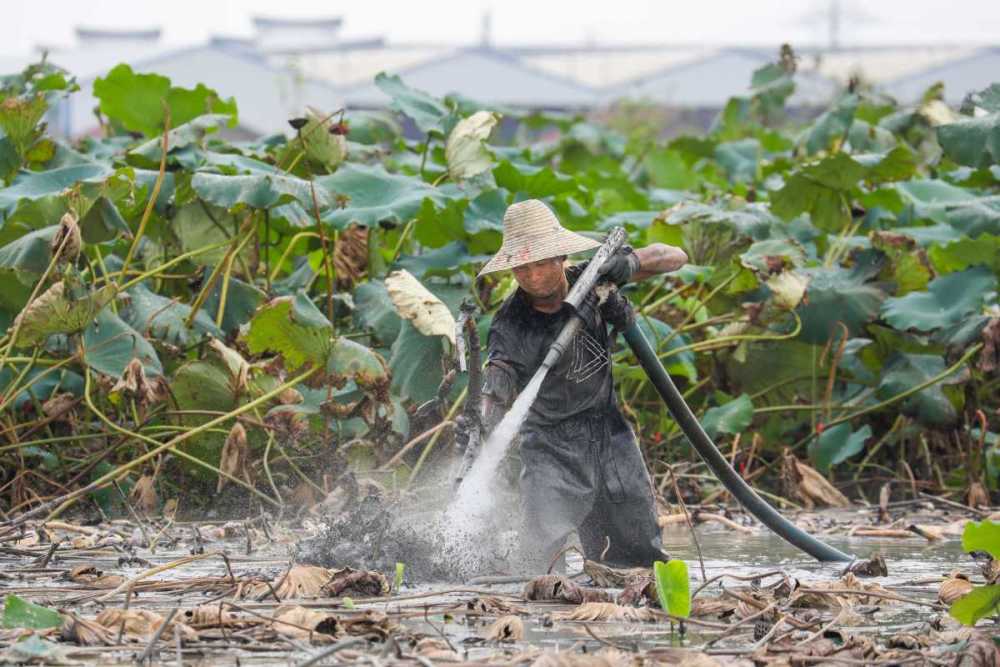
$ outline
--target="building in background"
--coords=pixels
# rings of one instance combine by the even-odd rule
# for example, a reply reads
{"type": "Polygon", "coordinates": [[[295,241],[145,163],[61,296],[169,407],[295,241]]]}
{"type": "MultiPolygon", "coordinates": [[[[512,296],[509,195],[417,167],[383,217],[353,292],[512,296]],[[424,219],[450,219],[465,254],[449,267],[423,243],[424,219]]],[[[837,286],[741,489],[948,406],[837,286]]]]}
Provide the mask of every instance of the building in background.
{"type": "MultiPolygon", "coordinates": [[[[390,101],[372,82],[379,71],[399,74],[408,84],[440,97],[453,92],[490,106],[521,109],[600,110],[623,98],[637,100],[702,119],[710,118],[733,95],[746,91],[752,71],[775,59],[778,50],[733,46],[677,45],[614,45],[587,43],[574,46],[503,46],[492,43],[487,16],[478,45],[390,44],[380,37],[352,40],[342,38],[343,18],[291,19],[255,17],[251,39],[216,37],[205,43],[181,48],[164,46],[159,29],[130,31],[77,29],[75,45],[69,48],[40,47],[52,61],[76,75],[82,90],[52,112],[49,125],[60,135],[72,137],[99,132],[92,82],[123,61],[137,71],[162,73],[179,86],[192,87],[200,82],[239,102],[239,135],[252,136],[288,131],[287,119],[301,114],[306,105],[321,109],[385,107],[390,101]]],[[[839,47],[839,40],[825,47],[800,47],[796,92],[788,103],[803,110],[825,107],[853,77],[909,103],[935,82],[944,82],[947,101],[957,105],[968,92],[990,85],[1000,71],[1000,48],[967,46],[839,47]]],[[[5,59],[0,64],[8,72],[22,67],[27,59],[5,59]]]]}

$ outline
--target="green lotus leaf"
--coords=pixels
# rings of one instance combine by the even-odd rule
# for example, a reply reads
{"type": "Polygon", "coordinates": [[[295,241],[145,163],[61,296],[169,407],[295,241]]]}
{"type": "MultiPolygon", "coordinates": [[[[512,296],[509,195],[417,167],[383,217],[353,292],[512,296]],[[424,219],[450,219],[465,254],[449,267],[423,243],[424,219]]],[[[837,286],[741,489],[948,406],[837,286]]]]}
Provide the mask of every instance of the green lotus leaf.
{"type": "Polygon", "coordinates": [[[859,102],[859,97],[853,93],[842,96],[837,102],[834,107],[820,115],[804,132],[798,141],[810,155],[823,151],[828,151],[838,146],[847,135],[852,125],[859,102]]]}
{"type": "Polygon", "coordinates": [[[431,248],[439,248],[453,241],[466,240],[468,235],[465,230],[465,212],[469,201],[462,199],[458,199],[447,202],[443,208],[438,209],[430,199],[424,199],[416,216],[416,223],[414,227],[414,237],[423,246],[431,248]]]}
{"type": "Polygon", "coordinates": [[[51,261],[51,242],[58,229],[58,225],[53,225],[29,232],[0,248],[0,268],[7,269],[13,272],[20,277],[27,283],[33,284],[35,280],[43,274],[51,261]]]}
{"type": "Polygon", "coordinates": [[[964,236],[948,243],[936,244],[931,246],[927,251],[928,257],[937,272],[943,274],[959,271],[963,271],[973,266],[980,265],[993,268],[994,272],[1000,274],[1000,235],[982,234],[974,240],[964,236]]]}
{"type": "Polygon", "coordinates": [[[782,110],[788,97],[792,95],[795,89],[795,83],[792,75],[781,63],[770,63],[752,72],[750,94],[758,103],[765,116],[769,115],[782,110]]]}
{"type": "Polygon", "coordinates": [[[100,243],[112,240],[120,234],[129,234],[130,230],[127,223],[122,216],[115,204],[104,196],[100,196],[79,221],[82,237],[86,243],[100,243]]]}
{"type": "Polygon", "coordinates": [[[400,332],[402,321],[395,308],[382,281],[373,281],[358,285],[354,292],[354,301],[355,305],[354,318],[361,325],[372,330],[380,342],[387,346],[392,344],[400,332]]]}
{"type": "Polygon", "coordinates": [[[838,267],[823,268],[806,268],[798,271],[810,279],[804,302],[796,309],[802,322],[801,340],[824,345],[833,334],[839,330],[839,323],[843,323],[847,328],[850,337],[861,335],[864,325],[878,318],[882,303],[888,296],[880,284],[868,282],[870,272],[858,269],[849,270],[838,267]]]}
{"type": "MultiPolygon", "coordinates": [[[[207,134],[217,131],[219,127],[225,124],[230,120],[229,116],[222,114],[204,114],[180,125],[175,125],[168,133],[167,140],[168,152],[173,153],[183,148],[200,143],[207,134]]],[[[127,155],[136,164],[150,168],[158,168],[162,153],[162,137],[154,137],[129,151],[127,155]]]]}
{"type": "Polygon", "coordinates": [[[801,267],[805,261],[805,253],[801,246],[789,239],[773,239],[754,242],[747,251],[740,255],[740,262],[744,266],[767,275],[778,272],[786,268],[801,267]]]}
{"type": "MultiPolygon", "coordinates": [[[[236,233],[239,226],[237,217],[228,213],[226,209],[196,201],[179,207],[170,222],[170,227],[180,243],[181,252],[185,253],[199,250],[231,240],[236,233]]],[[[212,250],[200,252],[189,260],[198,266],[213,267],[224,258],[228,249],[226,245],[212,250]]]]}
{"type": "Polygon", "coordinates": [[[494,168],[492,172],[498,186],[512,192],[519,198],[544,198],[578,191],[580,187],[574,178],[559,173],[548,167],[539,167],[523,164],[515,165],[507,160],[503,160],[494,168]]]}
{"type": "Polygon", "coordinates": [[[715,149],[714,158],[724,169],[730,181],[736,183],[743,182],[750,183],[758,179],[758,165],[762,156],[761,143],[756,139],[745,139],[740,141],[725,142],[718,144],[715,149]]]}
{"type": "MultiPolygon", "coordinates": [[[[910,354],[898,352],[891,356],[883,369],[880,382],[875,395],[882,400],[886,400],[911,388],[928,381],[943,372],[947,367],[943,358],[937,355],[919,354],[910,354]]],[[[953,424],[958,416],[957,410],[942,390],[941,384],[953,383],[959,380],[954,375],[905,399],[902,404],[902,412],[928,425],[945,426],[953,424]]]]}
{"type": "Polygon", "coordinates": [[[189,328],[186,323],[191,311],[190,306],[159,295],[148,289],[145,285],[139,284],[129,289],[127,293],[129,297],[128,306],[120,310],[120,314],[127,323],[135,329],[163,341],[186,348],[210,335],[220,339],[225,335],[204,310],[200,310],[189,328]]]}
{"type": "Polygon", "coordinates": [[[978,551],[989,553],[994,559],[1000,559],[1000,522],[984,520],[980,522],[968,522],[963,530],[962,541],[963,550],[968,553],[978,551]]]}
{"type": "Polygon", "coordinates": [[[405,255],[400,257],[394,266],[404,268],[418,278],[435,275],[448,276],[460,271],[465,266],[476,263],[488,261],[489,255],[472,255],[465,244],[460,242],[454,242],[445,246],[417,255],[405,255]]]}
{"type": "MultiPolygon", "coordinates": [[[[681,190],[696,190],[703,178],[689,166],[682,154],[677,151],[666,148],[658,148],[650,151],[643,161],[643,165],[649,177],[650,182],[657,187],[681,190]]],[[[517,193],[517,188],[512,187],[498,178],[497,183],[517,193]]],[[[532,193],[532,196],[547,196],[532,193]]],[[[733,155],[728,155],[728,159],[732,159],[733,155]]]]}
{"type": "Polygon", "coordinates": [[[132,359],[139,359],[148,378],[163,376],[162,365],[156,352],[150,342],[106,306],[84,330],[82,338],[83,362],[92,369],[106,375],[116,378],[120,377],[132,359]]]}
{"type": "Polygon", "coordinates": [[[637,324],[647,340],[659,354],[666,370],[672,376],[683,376],[691,382],[696,382],[698,378],[695,353],[689,349],[681,349],[690,345],[691,341],[685,334],[674,335],[674,329],[671,325],[656,318],[646,315],[637,315],[637,324]]]}
{"type": "Polygon", "coordinates": [[[42,629],[54,628],[63,625],[63,616],[57,611],[32,603],[12,594],[8,594],[5,599],[1,627],[9,629],[15,628],[42,629]]]}
{"type": "Polygon", "coordinates": [[[953,123],[943,124],[936,128],[938,141],[947,156],[959,164],[977,168],[1000,163],[1000,105],[996,101],[1000,96],[1000,84],[994,83],[988,88],[970,96],[969,101],[973,111],[977,107],[990,113],[963,119],[953,123]]]}
{"type": "Polygon", "coordinates": [[[771,208],[774,213],[786,219],[791,219],[803,213],[808,213],[813,223],[821,229],[832,232],[839,232],[850,221],[851,217],[847,191],[856,185],[867,173],[866,167],[843,153],[836,154],[810,164],[788,177],[782,187],[771,194],[771,208]]]}
{"type": "Polygon", "coordinates": [[[853,159],[867,169],[865,176],[866,180],[879,183],[904,180],[910,178],[916,173],[917,165],[913,151],[901,144],[884,153],[864,153],[851,155],[853,159]]]}
{"type": "Polygon", "coordinates": [[[991,294],[994,299],[998,280],[990,268],[977,266],[971,269],[942,276],[930,282],[925,292],[912,292],[904,296],[887,298],[881,308],[883,317],[894,327],[902,331],[914,329],[921,331],[929,331],[953,325],[972,313],[977,313],[991,294]]]}
{"type": "Polygon", "coordinates": [[[156,74],[136,74],[129,65],[123,63],[116,66],[104,77],[98,77],[93,84],[94,96],[99,100],[101,112],[129,130],[139,132],[151,137],[162,133],[166,111],[169,111],[171,127],[178,127],[206,113],[220,113],[229,115],[231,127],[236,125],[236,103],[232,98],[223,101],[215,91],[200,84],[193,89],[186,89],[172,86],[169,78],[156,74]]]}
{"type": "MultiPolygon", "coordinates": [[[[258,288],[234,277],[230,277],[227,286],[226,297],[221,324],[221,328],[227,336],[233,335],[244,324],[250,321],[259,306],[267,299],[267,295],[258,288]]],[[[220,278],[207,297],[201,309],[211,321],[215,322],[220,307],[223,282],[220,278]]]]}
{"type": "Polygon", "coordinates": [[[380,166],[371,166],[349,163],[344,163],[335,174],[316,179],[317,193],[322,189],[330,198],[347,196],[346,207],[329,209],[322,216],[323,222],[341,230],[354,223],[370,227],[383,221],[406,222],[415,217],[425,199],[429,199],[438,206],[443,205],[447,198],[441,191],[415,177],[388,173],[380,166]]]}
{"type": "Polygon", "coordinates": [[[9,187],[0,189],[0,211],[7,216],[11,215],[22,200],[35,200],[50,195],[58,195],[68,188],[82,182],[99,182],[111,175],[113,170],[107,165],[96,163],[88,163],[69,166],[38,172],[23,171],[16,176],[9,187]]]}
{"type": "Polygon", "coordinates": [[[655,561],[653,567],[655,586],[661,609],[674,616],[685,618],[689,616],[691,612],[690,580],[686,563],[681,560],[673,559],[667,562],[655,561]]]}
{"type": "Polygon", "coordinates": [[[442,336],[424,336],[408,320],[401,323],[400,333],[392,344],[389,366],[392,376],[391,388],[394,394],[417,403],[422,403],[436,396],[438,387],[443,376],[442,364],[447,348],[446,339],[442,336]]]}
{"type": "MultiPolygon", "coordinates": [[[[196,172],[191,180],[191,186],[200,197],[206,201],[227,209],[241,203],[257,209],[265,209],[295,201],[312,211],[313,205],[313,188],[310,182],[293,176],[274,173],[259,173],[239,175],[228,175],[200,172],[196,172]]],[[[315,188],[316,200],[321,209],[332,205],[332,200],[324,189],[317,184],[315,188]]]]}
{"type": "Polygon", "coordinates": [[[437,132],[442,134],[447,131],[446,125],[452,111],[440,100],[422,91],[410,87],[403,83],[397,75],[387,75],[384,71],[375,76],[375,85],[386,94],[392,98],[391,108],[411,118],[419,129],[424,133],[437,132]]]}
{"type": "Polygon", "coordinates": [[[954,602],[949,609],[949,614],[954,618],[965,625],[972,626],[984,618],[1000,613],[1000,583],[977,587],[954,602]]]}
{"type": "Polygon", "coordinates": [[[332,347],[332,325],[307,296],[301,292],[292,297],[278,297],[260,307],[251,320],[247,331],[242,337],[252,355],[269,351],[281,355],[287,369],[293,372],[306,363],[324,365],[328,360],[332,347]]]}
{"type": "Polygon", "coordinates": [[[848,133],[848,139],[854,151],[870,151],[878,153],[889,151],[897,145],[896,136],[890,131],[877,125],[873,125],[859,118],[854,118],[848,133]]]}
{"type": "Polygon", "coordinates": [[[377,388],[386,386],[389,378],[386,364],[378,354],[366,346],[342,337],[338,337],[333,342],[326,368],[327,377],[336,386],[341,386],[349,379],[354,381],[360,388],[377,388]]]}
{"type": "Polygon", "coordinates": [[[864,448],[864,444],[872,435],[871,427],[866,425],[856,431],[852,430],[849,423],[841,423],[825,429],[809,445],[808,450],[810,458],[815,465],[817,470],[825,474],[832,467],[861,452],[864,448]]]}
{"type": "Polygon", "coordinates": [[[89,294],[79,288],[67,287],[63,280],[55,283],[37,297],[20,313],[15,321],[15,326],[20,326],[16,343],[20,347],[32,346],[44,342],[50,335],[75,333],[84,328],[94,317],[114,296],[114,287],[109,285],[89,294]]]}
{"type": "Polygon", "coordinates": [[[385,111],[375,111],[353,110],[346,113],[345,118],[348,125],[348,133],[347,137],[350,142],[355,142],[366,145],[370,145],[394,141],[403,134],[402,128],[393,115],[385,111]]]}
{"type": "Polygon", "coordinates": [[[702,427],[709,436],[715,438],[722,433],[734,435],[747,430],[753,419],[754,405],[748,394],[742,394],[734,399],[720,406],[714,407],[707,410],[701,420],[702,427]]]}
{"type": "MultiPolygon", "coordinates": [[[[35,401],[44,402],[57,392],[67,392],[77,396],[82,395],[84,386],[83,378],[76,372],[65,370],[56,373],[46,372],[47,368],[37,367],[29,369],[23,381],[31,382],[30,387],[19,392],[14,398],[13,405],[15,409],[20,409],[26,405],[35,401]]],[[[23,364],[10,364],[0,371],[0,388],[6,391],[15,377],[20,375],[23,370],[23,364]]]]}
{"type": "Polygon", "coordinates": [[[46,100],[44,95],[8,96],[1,93],[2,101],[0,108],[0,127],[14,153],[14,169],[27,160],[29,151],[42,134],[41,129],[37,128],[38,124],[42,119],[48,107],[46,100]]]}

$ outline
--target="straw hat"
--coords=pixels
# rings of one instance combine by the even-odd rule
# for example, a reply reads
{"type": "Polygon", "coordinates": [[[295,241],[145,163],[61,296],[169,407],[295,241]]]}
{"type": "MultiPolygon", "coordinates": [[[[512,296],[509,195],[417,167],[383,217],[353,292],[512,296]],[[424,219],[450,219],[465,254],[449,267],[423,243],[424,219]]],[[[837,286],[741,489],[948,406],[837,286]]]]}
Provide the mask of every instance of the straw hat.
{"type": "Polygon", "coordinates": [[[554,214],[544,203],[535,198],[513,204],[507,208],[503,221],[503,242],[499,251],[480,271],[479,276],[513,268],[541,260],[580,252],[599,247],[600,243],[563,228],[554,214]]]}

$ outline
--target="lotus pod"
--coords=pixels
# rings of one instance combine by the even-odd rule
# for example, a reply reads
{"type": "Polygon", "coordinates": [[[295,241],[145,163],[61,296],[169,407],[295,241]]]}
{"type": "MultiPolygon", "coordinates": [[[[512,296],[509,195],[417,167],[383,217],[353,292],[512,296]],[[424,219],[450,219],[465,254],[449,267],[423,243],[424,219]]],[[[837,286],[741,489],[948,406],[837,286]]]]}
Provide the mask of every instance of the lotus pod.
{"type": "Polygon", "coordinates": [[[79,255],[83,245],[81,230],[76,217],[71,213],[65,213],[61,219],[57,230],[52,239],[50,247],[53,255],[58,263],[72,263],[79,255]]]}
{"type": "Polygon", "coordinates": [[[150,382],[147,378],[143,364],[139,359],[133,358],[126,366],[121,376],[111,389],[111,393],[119,393],[135,398],[141,405],[147,405],[157,402],[162,399],[165,392],[165,388],[162,377],[150,382]]]}
{"type": "Polygon", "coordinates": [[[943,582],[939,588],[938,599],[942,604],[950,605],[967,594],[973,589],[973,585],[965,575],[956,572],[943,582]]]}

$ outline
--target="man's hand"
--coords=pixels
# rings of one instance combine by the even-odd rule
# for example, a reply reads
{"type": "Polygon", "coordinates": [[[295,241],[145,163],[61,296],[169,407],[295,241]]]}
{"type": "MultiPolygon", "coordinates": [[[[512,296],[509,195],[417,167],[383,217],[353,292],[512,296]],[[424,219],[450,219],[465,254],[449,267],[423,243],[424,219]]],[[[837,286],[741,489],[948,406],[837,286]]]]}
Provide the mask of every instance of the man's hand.
{"type": "Polygon", "coordinates": [[[674,271],[680,268],[688,261],[688,257],[683,249],[662,243],[656,243],[636,249],[635,253],[639,260],[639,269],[632,275],[632,280],[636,282],[644,280],[657,275],[674,271]]]}
{"type": "Polygon", "coordinates": [[[633,276],[640,268],[640,259],[629,245],[623,245],[601,266],[600,273],[610,281],[618,285],[623,285],[631,280],[633,276]]]}

